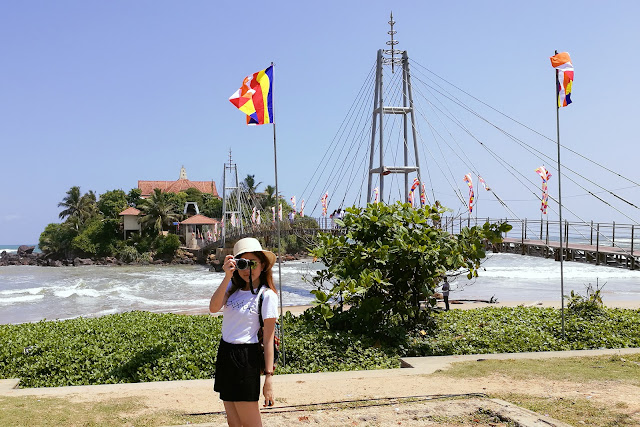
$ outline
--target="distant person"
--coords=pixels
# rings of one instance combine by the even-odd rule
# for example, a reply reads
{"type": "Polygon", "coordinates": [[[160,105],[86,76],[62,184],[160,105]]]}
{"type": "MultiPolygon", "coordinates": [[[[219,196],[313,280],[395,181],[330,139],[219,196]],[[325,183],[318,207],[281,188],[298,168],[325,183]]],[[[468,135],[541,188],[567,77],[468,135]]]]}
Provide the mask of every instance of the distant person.
{"type": "Polygon", "coordinates": [[[450,285],[446,276],[444,278],[444,282],[442,285],[442,293],[445,305],[445,310],[448,311],[450,310],[449,301],[449,297],[450,285]]]}
{"type": "Polygon", "coordinates": [[[225,277],[211,298],[209,307],[211,314],[223,310],[222,337],[217,355],[214,390],[220,393],[220,397],[224,403],[228,426],[262,426],[259,407],[261,363],[260,358],[264,357],[264,371],[265,379],[263,388],[264,406],[274,406],[274,397],[272,381],[274,366],[274,338],[277,313],[277,296],[272,277],[272,268],[277,256],[272,252],[263,250],[258,240],[254,238],[243,238],[234,245],[233,255],[226,255],[223,267],[225,277]],[[259,323],[258,305],[261,293],[264,295],[262,314],[264,322],[264,356],[258,339],[259,323]]]}

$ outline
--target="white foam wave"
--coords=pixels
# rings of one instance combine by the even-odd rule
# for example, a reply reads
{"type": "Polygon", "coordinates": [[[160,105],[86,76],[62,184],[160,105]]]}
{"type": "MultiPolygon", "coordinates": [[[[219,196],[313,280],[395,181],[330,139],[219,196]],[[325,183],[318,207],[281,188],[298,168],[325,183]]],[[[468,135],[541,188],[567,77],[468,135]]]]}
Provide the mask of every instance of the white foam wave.
{"type": "Polygon", "coordinates": [[[45,289],[42,287],[37,287],[39,288],[16,289],[4,290],[0,291],[0,295],[13,295],[27,293],[31,295],[36,295],[42,292],[45,289]]]}
{"type": "Polygon", "coordinates": [[[0,298],[0,305],[9,305],[13,304],[20,303],[30,302],[42,299],[44,298],[44,295],[22,295],[22,296],[6,298],[0,298]]]}
{"type": "Polygon", "coordinates": [[[98,297],[102,294],[100,292],[94,289],[69,289],[65,290],[59,290],[54,292],[54,296],[61,298],[68,298],[74,295],[82,297],[86,296],[89,297],[98,297]]]}

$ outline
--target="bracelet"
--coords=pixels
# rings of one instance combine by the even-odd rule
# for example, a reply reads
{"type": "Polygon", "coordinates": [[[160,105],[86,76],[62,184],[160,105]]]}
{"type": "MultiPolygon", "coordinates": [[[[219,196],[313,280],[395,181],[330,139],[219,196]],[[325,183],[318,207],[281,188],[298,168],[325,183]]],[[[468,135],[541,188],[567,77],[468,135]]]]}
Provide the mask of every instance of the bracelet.
{"type": "Polygon", "coordinates": [[[264,371],[264,375],[267,376],[273,376],[274,374],[274,372],[272,371],[268,372],[270,371],[264,371]]]}

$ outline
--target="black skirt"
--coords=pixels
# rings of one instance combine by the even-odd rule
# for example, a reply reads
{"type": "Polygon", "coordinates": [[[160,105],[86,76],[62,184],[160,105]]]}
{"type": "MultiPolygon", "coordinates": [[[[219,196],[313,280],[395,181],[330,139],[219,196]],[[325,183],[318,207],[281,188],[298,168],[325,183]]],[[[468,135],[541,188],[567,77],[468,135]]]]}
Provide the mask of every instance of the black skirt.
{"type": "Polygon", "coordinates": [[[258,401],[260,396],[260,367],[261,349],[259,343],[251,344],[231,344],[221,340],[217,355],[214,387],[214,391],[219,392],[221,400],[226,401],[258,401]]]}

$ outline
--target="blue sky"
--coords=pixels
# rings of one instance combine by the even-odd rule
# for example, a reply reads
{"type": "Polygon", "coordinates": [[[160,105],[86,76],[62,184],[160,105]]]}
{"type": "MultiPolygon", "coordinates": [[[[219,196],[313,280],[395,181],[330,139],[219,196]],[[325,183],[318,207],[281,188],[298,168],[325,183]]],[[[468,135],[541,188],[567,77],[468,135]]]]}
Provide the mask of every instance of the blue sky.
{"type": "MultiPolygon", "coordinates": [[[[317,164],[329,146],[387,38],[389,12],[393,10],[399,44],[416,61],[480,99],[546,135],[555,136],[553,72],[548,59],[555,49],[570,52],[576,71],[572,106],[561,110],[562,143],[638,182],[637,139],[639,80],[634,77],[640,67],[640,24],[640,3],[633,1],[587,1],[563,7],[559,2],[459,1],[387,1],[261,2],[155,1],[43,1],[3,2],[0,17],[0,49],[3,65],[0,69],[0,127],[2,184],[0,188],[0,244],[36,243],[46,224],[58,221],[58,204],[70,187],[78,184],[83,192],[135,188],[138,180],[176,180],[183,164],[191,180],[215,180],[221,190],[222,169],[230,147],[242,177],[250,172],[265,184],[274,184],[272,127],[246,127],[242,115],[227,101],[244,77],[274,62],[280,191],[287,197],[301,194],[317,164]]],[[[567,184],[567,198],[586,219],[631,221],[589,199],[567,184]]],[[[584,172],[640,206],[640,191],[584,165],[584,172]]],[[[520,192],[510,177],[486,172],[506,195],[520,192]]],[[[520,208],[519,214],[537,219],[539,201],[520,208]]],[[[481,215],[505,216],[504,212],[480,204],[481,215]]],[[[639,218],[637,209],[626,210],[627,217],[639,218]]],[[[551,195],[558,189],[552,180],[551,195]]]]}

